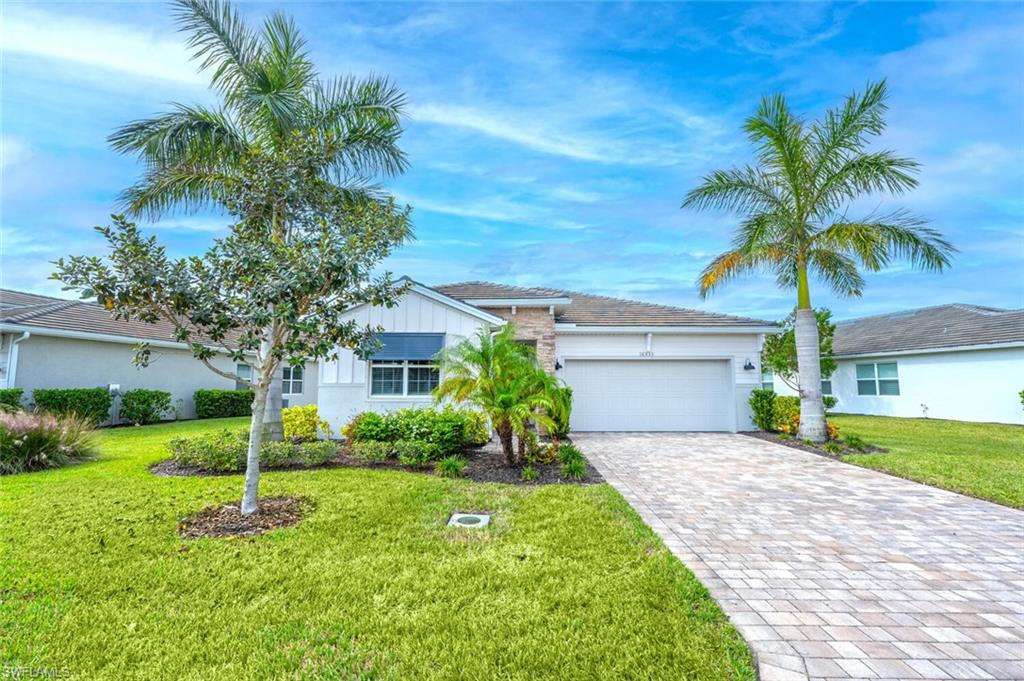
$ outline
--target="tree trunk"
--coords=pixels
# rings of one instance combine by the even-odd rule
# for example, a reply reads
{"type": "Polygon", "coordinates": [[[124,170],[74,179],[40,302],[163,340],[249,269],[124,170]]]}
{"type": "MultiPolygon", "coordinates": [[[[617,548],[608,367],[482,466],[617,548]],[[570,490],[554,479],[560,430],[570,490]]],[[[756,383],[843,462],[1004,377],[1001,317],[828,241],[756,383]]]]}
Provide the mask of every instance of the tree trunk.
{"type": "Polygon", "coordinates": [[[254,388],[255,395],[253,405],[246,464],[245,480],[241,511],[242,515],[248,515],[258,511],[258,489],[260,474],[259,454],[263,435],[263,420],[266,413],[268,389],[267,384],[261,379],[254,388]]]}
{"type": "Polygon", "coordinates": [[[267,395],[267,399],[263,424],[263,438],[267,441],[284,441],[282,410],[283,404],[283,365],[279,365],[274,373],[267,395]]]}
{"type": "Polygon", "coordinates": [[[526,431],[524,427],[523,433],[518,436],[516,463],[520,463],[524,460],[526,452],[526,431]]]}
{"type": "Polygon", "coordinates": [[[820,350],[817,323],[813,309],[799,307],[796,311],[794,330],[799,378],[800,414],[799,437],[817,442],[821,442],[827,439],[826,421],[821,393],[820,358],[820,350]]]}
{"type": "Polygon", "coordinates": [[[506,460],[507,465],[512,466],[515,464],[514,458],[513,435],[511,424],[507,423],[500,423],[495,426],[506,460]]]}

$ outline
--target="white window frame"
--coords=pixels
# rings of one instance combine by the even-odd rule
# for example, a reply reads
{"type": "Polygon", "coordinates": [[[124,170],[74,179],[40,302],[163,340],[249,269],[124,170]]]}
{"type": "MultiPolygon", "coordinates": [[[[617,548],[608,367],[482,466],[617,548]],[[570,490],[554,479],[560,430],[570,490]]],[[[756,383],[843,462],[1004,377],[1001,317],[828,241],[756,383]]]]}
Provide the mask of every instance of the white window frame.
{"type": "Polygon", "coordinates": [[[860,397],[900,397],[900,383],[898,365],[898,361],[887,361],[865,362],[855,364],[854,373],[857,386],[857,395],[860,397]],[[892,365],[895,370],[895,376],[889,377],[880,377],[878,369],[879,365],[892,365]],[[894,382],[896,387],[896,393],[881,393],[881,386],[882,382],[894,382]],[[861,377],[860,372],[860,367],[871,367],[873,375],[872,377],[861,377]],[[874,393],[861,393],[861,383],[870,384],[874,386],[874,393]]]}
{"type": "MultiPolygon", "coordinates": [[[[239,377],[251,380],[252,376],[252,368],[250,365],[243,363],[238,363],[235,368],[235,372],[239,377]]],[[[236,381],[235,386],[235,390],[249,390],[253,389],[249,385],[236,381]]]]}
{"type": "Polygon", "coordinates": [[[287,365],[282,368],[282,395],[302,395],[304,390],[305,367],[301,365],[295,367],[287,365]],[[294,378],[294,373],[296,369],[301,373],[298,379],[294,378]],[[299,384],[299,390],[294,390],[295,384],[299,384]]]}
{"type": "Polygon", "coordinates": [[[774,391],[774,373],[769,369],[762,369],[761,374],[761,389],[769,389],[774,391]],[[765,378],[766,374],[768,378],[767,382],[765,378]]]}
{"type": "Polygon", "coordinates": [[[832,381],[831,377],[821,379],[821,391],[822,395],[827,396],[833,396],[833,390],[832,381]],[[828,389],[826,392],[825,385],[828,384],[828,389]]]}
{"type": "Polygon", "coordinates": [[[409,377],[411,368],[429,368],[438,372],[438,383],[440,383],[440,375],[439,366],[436,362],[425,360],[369,360],[367,364],[367,391],[370,399],[378,400],[399,399],[405,400],[412,399],[431,399],[431,392],[423,393],[409,393],[409,377]],[[401,393],[374,393],[373,371],[375,367],[401,368],[402,388],[401,393]],[[428,363],[420,364],[425,361],[428,363]]]}

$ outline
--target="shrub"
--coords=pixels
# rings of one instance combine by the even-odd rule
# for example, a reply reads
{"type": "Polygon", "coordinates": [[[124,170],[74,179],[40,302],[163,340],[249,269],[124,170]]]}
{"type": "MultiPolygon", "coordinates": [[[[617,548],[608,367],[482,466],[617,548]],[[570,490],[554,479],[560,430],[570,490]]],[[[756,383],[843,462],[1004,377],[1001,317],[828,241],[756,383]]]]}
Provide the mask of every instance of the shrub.
{"type": "Polygon", "coordinates": [[[107,388],[96,388],[58,389],[37,389],[33,391],[33,398],[36,409],[56,415],[76,415],[95,425],[109,420],[112,401],[112,397],[107,388]]]}
{"type": "Polygon", "coordinates": [[[58,416],[44,413],[29,413],[23,411],[15,413],[0,412],[0,474],[11,474],[60,467],[94,458],[96,450],[90,434],[91,423],[82,417],[71,415],[58,416]]]}
{"type": "Polygon", "coordinates": [[[800,398],[795,396],[780,396],[776,395],[774,399],[773,406],[775,424],[774,429],[780,432],[793,434],[797,432],[799,427],[800,409],[800,398]]]}
{"type": "Polygon", "coordinates": [[[847,434],[843,439],[847,446],[858,451],[866,451],[869,446],[862,438],[854,434],[847,434]]]}
{"type": "MultiPolygon", "coordinates": [[[[472,412],[464,412],[447,407],[440,411],[430,408],[408,408],[382,415],[372,412],[364,412],[356,415],[343,429],[343,435],[354,442],[365,441],[389,441],[412,440],[429,442],[437,448],[441,457],[460,453],[467,442],[470,422],[472,412]]],[[[484,443],[491,438],[488,431],[484,443]]],[[[477,432],[473,438],[480,438],[481,434],[477,432]]]]}
{"type": "Polygon", "coordinates": [[[756,389],[751,392],[748,402],[753,412],[753,422],[758,429],[764,431],[771,431],[775,430],[775,418],[774,405],[776,396],[773,390],[769,389],[756,389]]]}
{"type": "Polygon", "coordinates": [[[447,456],[435,462],[435,469],[438,474],[443,477],[451,478],[462,477],[466,466],[466,460],[459,456],[447,456]]]}
{"type": "Polygon", "coordinates": [[[120,418],[136,425],[145,425],[160,421],[172,408],[172,402],[171,393],[166,391],[142,389],[133,389],[122,394],[121,399],[120,418]]]}
{"type": "Polygon", "coordinates": [[[284,435],[285,439],[300,442],[305,442],[317,440],[321,432],[330,436],[330,425],[326,420],[319,417],[317,404],[289,407],[282,409],[282,416],[284,435]]]}
{"type": "Polygon", "coordinates": [[[353,443],[351,449],[353,456],[365,462],[382,462],[392,457],[395,452],[391,443],[380,441],[368,440],[353,443]]]}
{"type": "Polygon", "coordinates": [[[825,410],[829,410],[834,408],[837,405],[838,401],[836,397],[829,395],[825,395],[822,399],[825,410]]]}
{"type": "Polygon", "coordinates": [[[521,470],[521,479],[528,482],[536,480],[539,476],[539,472],[535,467],[531,466],[524,466],[521,470]]]}
{"type": "Polygon", "coordinates": [[[398,438],[393,437],[390,428],[383,415],[373,412],[360,412],[343,429],[343,436],[354,442],[362,442],[375,441],[382,442],[391,441],[398,438]]]}
{"type": "Polygon", "coordinates": [[[526,462],[532,464],[550,464],[557,460],[560,451],[558,442],[551,442],[546,444],[535,443],[537,444],[527,450],[525,458],[526,462]]]}
{"type": "Polygon", "coordinates": [[[826,423],[826,428],[829,441],[830,440],[837,440],[839,437],[839,432],[840,430],[838,425],[831,423],[826,423]]]}
{"type": "Polygon", "coordinates": [[[481,446],[486,444],[491,440],[492,434],[491,427],[486,414],[480,411],[471,410],[459,412],[464,416],[466,421],[465,430],[465,444],[471,446],[481,446]]]}
{"type": "Polygon", "coordinates": [[[573,459],[563,463],[561,467],[561,473],[562,477],[568,479],[581,480],[585,477],[586,471],[585,463],[582,458],[577,459],[573,459]]]}
{"type": "Polygon", "coordinates": [[[440,412],[434,412],[426,437],[433,445],[437,447],[441,457],[454,455],[460,453],[465,445],[467,420],[463,413],[448,408],[440,412]]]}
{"type": "Polygon", "coordinates": [[[821,446],[824,451],[835,454],[841,452],[843,448],[842,445],[834,441],[830,441],[825,443],[821,446]]]}
{"type": "Polygon", "coordinates": [[[19,388],[11,388],[7,389],[0,389],[0,411],[19,411],[22,407],[22,403],[23,389],[19,388]]]}
{"type": "MultiPolygon", "coordinates": [[[[244,471],[248,447],[248,431],[223,429],[197,436],[174,438],[168,446],[177,465],[194,467],[213,472],[244,471]]],[[[260,466],[267,469],[298,466],[309,466],[322,465],[335,457],[340,449],[337,443],[326,441],[306,442],[302,443],[267,441],[260,444],[260,466]]]]}
{"type": "Polygon", "coordinates": [[[407,466],[422,467],[439,458],[440,450],[436,445],[426,440],[418,440],[411,439],[407,440],[400,440],[394,443],[394,451],[400,463],[407,466]]]}
{"type": "Polygon", "coordinates": [[[549,414],[553,422],[553,426],[548,431],[550,436],[554,438],[563,438],[569,434],[570,430],[570,420],[572,408],[572,389],[567,386],[563,386],[554,390],[550,396],[555,407],[549,410],[549,414]]]}
{"type": "Polygon", "coordinates": [[[570,443],[564,443],[559,446],[558,453],[558,461],[564,465],[573,461],[583,461],[583,456],[579,449],[570,443]]]}
{"type": "Polygon", "coordinates": [[[194,396],[196,415],[197,419],[222,418],[240,416],[251,416],[254,393],[250,390],[211,390],[204,389],[195,391],[194,396]]]}
{"type": "Polygon", "coordinates": [[[301,443],[297,446],[297,455],[300,463],[304,465],[313,466],[322,465],[336,458],[340,451],[340,445],[336,442],[321,440],[301,443]]]}

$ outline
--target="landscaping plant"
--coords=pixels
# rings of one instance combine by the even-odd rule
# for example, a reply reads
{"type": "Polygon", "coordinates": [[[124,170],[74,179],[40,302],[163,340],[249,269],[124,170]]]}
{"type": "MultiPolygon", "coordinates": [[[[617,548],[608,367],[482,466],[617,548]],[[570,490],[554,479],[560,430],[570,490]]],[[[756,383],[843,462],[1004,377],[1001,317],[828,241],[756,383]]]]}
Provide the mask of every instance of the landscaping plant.
{"type": "Polygon", "coordinates": [[[95,388],[47,389],[35,389],[32,394],[34,405],[36,410],[58,415],[76,415],[94,425],[109,421],[112,402],[112,396],[107,388],[95,388]]]}
{"type": "Polygon", "coordinates": [[[351,446],[351,451],[352,455],[361,460],[369,463],[386,461],[394,455],[394,448],[392,442],[369,440],[368,441],[354,442],[351,446]]]}
{"type": "MultiPolygon", "coordinates": [[[[174,462],[180,466],[197,468],[209,472],[239,472],[246,470],[249,434],[246,430],[219,429],[195,436],[174,438],[167,444],[174,462]]],[[[341,449],[337,443],[327,441],[303,442],[266,441],[261,443],[259,457],[261,466],[265,468],[279,468],[297,466],[312,466],[321,465],[336,457],[341,449]]]]}
{"type": "Polygon", "coordinates": [[[288,407],[282,410],[282,416],[285,439],[289,441],[300,441],[305,442],[317,440],[322,435],[329,436],[331,431],[329,422],[319,417],[317,404],[288,407]]]}
{"type": "Polygon", "coordinates": [[[561,474],[563,478],[575,480],[582,480],[586,474],[586,465],[583,458],[569,460],[561,465],[561,474]]]}
{"type": "Polygon", "coordinates": [[[754,423],[759,430],[769,432],[775,430],[775,418],[774,405],[776,396],[773,390],[769,389],[756,389],[751,392],[748,402],[752,410],[754,423]]]}
{"type": "Polygon", "coordinates": [[[96,450],[91,434],[91,420],[75,415],[57,415],[46,413],[10,412],[0,411],[0,475],[12,474],[59,467],[95,458],[96,450]]]}
{"type": "Polygon", "coordinates": [[[197,419],[224,418],[238,416],[251,416],[254,394],[252,390],[237,390],[201,389],[194,392],[194,400],[197,419]]]}
{"type": "Polygon", "coordinates": [[[459,456],[447,456],[435,462],[435,470],[437,474],[443,477],[454,478],[461,477],[464,473],[466,465],[466,460],[459,456]]]}
{"type": "Polygon", "coordinates": [[[5,389],[0,389],[0,411],[19,411],[22,407],[22,398],[24,391],[22,388],[9,388],[5,389]]]}
{"type": "Polygon", "coordinates": [[[170,392],[144,389],[134,389],[124,392],[121,396],[121,402],[119,414],[121,419],[136,425],[145,425],[158,422],[172,410],[172,397],[170,392]]]}
{"type": "Polygon", "coordinates": [[[539,471],[534,467],[529,465],[525,466],[521,469],[521,479],[528,482],[536,480],[539,476],[539,471]]]}
{"type": "Polygon", "coordinates": [[[884,80],[849,96],[841,107],[826,111],[822,119],[809,123],[793,113],[783,95],[764,97],[757,112],[746,121],[745,131],[756,152],[756,164],[712,172],[684,198],[683,208],[731,210],[743,216],[731,249],[715,258],[701,274],[697,283],[702,297],[738,275],[762,272],[773,273],[780,288],[795,291],[794,335],[800,386],[800,437],[820,442],[826,439],[825,415],[821,397],[820,354],[817,321],[811,304],[810,281],[814,276],[840,296],[861,296],[865,281],[859,269],[877,272],[899,257],[922,269],[940,271],[948,267],[955,248],[922,219],[902,210],[870,214],[859,219],[849,217],[849,206],[867,195],[884,192],[899,196],[917,186],[918,162],[877,147],[873,140],[884,132],[887,92],[884,80]]]}

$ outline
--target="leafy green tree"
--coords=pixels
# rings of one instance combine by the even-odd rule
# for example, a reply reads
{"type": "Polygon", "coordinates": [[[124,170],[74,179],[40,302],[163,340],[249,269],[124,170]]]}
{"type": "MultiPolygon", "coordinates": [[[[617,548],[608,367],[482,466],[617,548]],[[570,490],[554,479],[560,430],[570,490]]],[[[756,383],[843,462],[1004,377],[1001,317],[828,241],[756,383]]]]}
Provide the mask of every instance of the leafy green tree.
{"type": "MultiPolygon", "coordinates": [[[[795,311],[782,321],[780,333],[766,336],[761,354],[761,367],[770,370],[793,390],[799,392],[800,388],[795,335],[795,311]]],[[[819,347],[819,363],[821,379],[829,379],[838,365],[833,357],[833,339],[836,326],[831,321],[831,313],[828,309],[822,308],[814,311],[817,327],[819,347]]]]}
{"type": "Polygon", "coordinates": [[[922,219],[902,210],[871,214],[859,219],[848,217],[851,202],[874,193],[901,195],[917,186],[918,163],[889,151],[871,148],[872,139],[884,132],[887,90],[884,80],[849,96],[841,107],[826,111],[822,119],[809,123],[794,114],[782,94],[764,97],[756,113],[745,122],[745,133],[756,151],[756,164],[712,172],[684,198],[684,208],[728,210],[742,215],[731,249],[715,258],[700,275],[698,285],[702,297],[736,276],[761,272],[774,273],[779,287],[796,293],[794,332],[801,387],[800,438],[823,442],[827,436],[820,387],[820,365],[817,326],[811,304],[810,281],[814,276],[838,295],[860,297],[865,283],[859,268],[875,273],[901,257],[922,269],[940,271],[948,267],[955,248],[922,219]]]}
{"type": "MultiPolygon", "coordinates": [[[[409,236],[408,208],[398,209],[392,200],[356,200],[332,183],[319,181],[322,166],[333,158],[333,150],[318,139],[296,134],[291,142],[272,152],[250,154],[241,165],[239,186],[233,190],[226,207],[239,220],[202,255],[172,260],[154,236],[144,237],[136,225],[116,215],[113,226],[96,228],[110,246],[107,258],[76,256],[56,261],[55,277],[86,298],[97,298],[117,319],[169,323],[176,341],[188,344],[194,356],[219,376],[252,386],[254,395],[242,508],[243,515],[258,509],[259,456],[267,398],[273,378],[283,364],[334,356],[338,347],[350,347],[365,356],[379,347],[375,330],[344,318],[345,310],[360,304],[393,305],[406,286],[393,281],[390,274],[373,275],[382,260],[409,236]],[[251,376],[243,377],[213,360],[224,355],[252,366],[251,376]],[[275,210],[288,229],[282,233],[263,213],[275,210]],[[285,202],[267,200],[287,195],[285,202]]],[[[136,352],[136,362],[144,367],[149,361],[149,346],[141,343],[136,352]]]]}
{"type": "Polygon", "coordinates": [[[515,329],[511,323],[496,331],[487,327],[481,328],[473,339],[467,339],[455,346],[443,350],[439,356],[442,381],[433,393],[437,401],[449,399],[457,403],[469,403],[485,412],[497,433],[508,465],[516,465],[519,460],[514,440],[516,434],[522,443],[526,428],[531,421],[545,427],[553,425],[546,412],[553,407],[550,391],[558,386],[557,381],[540,367],[533,350],[515,340],[515,329]]]}
{"type": "MultiPolygon", "coordinates": [[[[279,153],[297,131],[320,142],[333,153],[320,167],[320,181],[330,183],[351,200],[375,196],[372,177],[396,175],[405,169],[407,160],[397,145],[405,96],[383,77],[320,79],[305,49],[305,41],[292,20],[279,12],[272,14],[258,31],[248,26],[235,8],[224,0],[175,0],[175,17],[203,71],[208,73],[221,102],[213,108],[175,103],[170,112],[127,124],[110,135],[109,142],[119,152],[136,155],[146,167],[142,178],[122,194],[123,209],[130,217],[157,219],[175,210],[188,212],[223,207],[240,185],[246,157],[279,153]]],[[[276,440],[284,437],[281,422],[281,375],[273,382],[268,409],[268,435],[276,440]]],[[[284,211],[269,210],[264,216],[280,239],[288,229],[284,211]]],[[[266,207],[287,199],[282,196],[267,196],[266,207]]]]}

